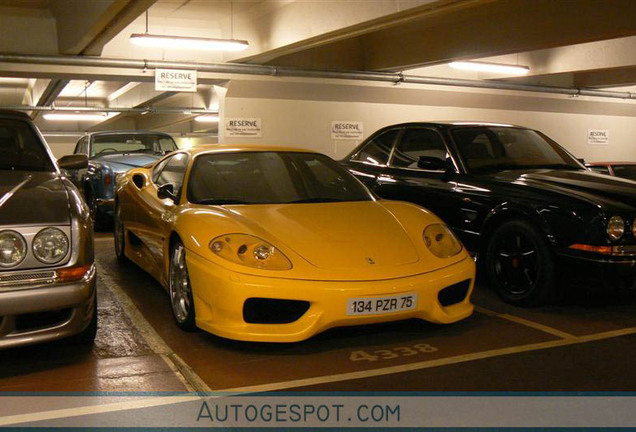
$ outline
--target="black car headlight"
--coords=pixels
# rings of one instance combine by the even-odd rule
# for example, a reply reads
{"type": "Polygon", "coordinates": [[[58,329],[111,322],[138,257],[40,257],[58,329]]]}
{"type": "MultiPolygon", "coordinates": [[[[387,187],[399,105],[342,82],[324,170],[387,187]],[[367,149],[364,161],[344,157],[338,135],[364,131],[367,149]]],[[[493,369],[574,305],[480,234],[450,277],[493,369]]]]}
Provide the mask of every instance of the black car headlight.
{"type": "Polygon", "coordinates": [[[446,225],[440,224],[433,224],[424,229],[423,234],[423,240],[429,250],[436,256],[440,258],[448,258],[456,255],[460,253],[463,247],[462,245],[452,232],[446,225]]]}
{"type": "Polygon", "coordinates": [[[610,239],[614,241],[619,240],[623,235],[625,231],[625,224],[624,219],[620,216],[614,216],[609,219],[606,231],[610,239]]]}
{"type": "Polygon", "coordinates": [[[0,267],[7,268],[16,266],[22,262],[27,253],[27,245],[25,239],[18,232],[10,230],[0,231],[0,267]]]}
{"type": "Polygon", "coordinates": [[[41,262],[47,264],[55,264],[61,261],[67,254],[69,250],[69,240],[65,233],[58,229],[53,227],[43,229],[36,235],[33,241],[32,248],[34,256],[41,262]]]}

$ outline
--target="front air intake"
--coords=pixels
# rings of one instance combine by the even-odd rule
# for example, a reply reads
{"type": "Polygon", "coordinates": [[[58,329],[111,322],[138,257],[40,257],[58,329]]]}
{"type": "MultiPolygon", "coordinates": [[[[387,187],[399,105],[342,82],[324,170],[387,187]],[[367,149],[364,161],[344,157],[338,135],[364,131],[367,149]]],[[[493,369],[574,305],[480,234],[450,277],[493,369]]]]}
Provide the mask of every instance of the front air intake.
{"type": "Polygon", "coordinates": [[[299,319],[309,308],[310,304],[306,301],[258,298],[250,298],[245,301],[243,309],[243,318],[246,323],[255,324],[286,324],[291,323],[299,319]]]}
{"type": "Polygon", "coordinates": [[[468,293],[470,286],[471,280],[466,280],[447,287],[441,290],[438,294],[438,299],[440,304],[445,307],[462,302],[466,297],[468,293]]]}

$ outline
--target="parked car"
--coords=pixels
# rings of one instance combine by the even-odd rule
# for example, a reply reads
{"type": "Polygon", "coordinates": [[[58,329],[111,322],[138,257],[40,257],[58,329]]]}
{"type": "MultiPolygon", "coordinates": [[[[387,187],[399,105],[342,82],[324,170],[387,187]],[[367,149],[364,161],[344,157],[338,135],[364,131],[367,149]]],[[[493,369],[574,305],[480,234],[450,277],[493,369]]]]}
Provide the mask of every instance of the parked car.
{"type": "Polygon", "coordinates": [[[42,137],[28,116],[22,113],[0,111],[0,349],[72,337],[77,342],[92,342],[97,328],[97,300],[96,296],[92,225],[89,211],[76,187],[60,173],[60,169],[78,169],[88,166],[87,156],[77,155],[63,157],[56,163],[42,137]]]}
{"type": "Polygon", "coordinates": [[[154,162],[165,154],[176,150],[177,146],[172,137],[165,133],[146,131],[111,131],[91,133],[83,136],[77,143],[73,154],[86,154],[89,159],[88,169],[77,172],[69,172],[71,179],[82,192],[92,214],[96,227],[101,227],[112,218],[115,184],[118,178],[131,168],[146,165],[154,162]]]}
{"type": "Polygon", "coordinates": [[[304,340],[330,327],[363,324],[417,318],[437,323],[451,323],[470,316],[473,309],[469,299],[475,275],[475,263],[449,229],[435,216],[421,207],[406,203],[377,200],[367,189],[336,162],[324,155],[291,149],[231,146],[177,151],[152,166],[130,170],[118,185],[115,207],[115,249],[119,260],[132,260],[162,283],[169,293],[175,322],[183,329],[200,328],[225,338],[254,341],[289,342],[304,340]]]}
{"type": "Polygon", "coordinates": [[[619,177],[624,178],[631,180],[636,181],[636,162],[596,162],[586,164],[587,167],[593,171],[600,173],[619,177]]]}
{"type": "Polygon", "coordinates": [[[531,305],[556,300],[563,284],[557,284],[557,274],[566,274],[570,281],[577,279],[589,286],[634,288],[636,271],[636,190],[634,182],[591,173],[573,156],[541,132],[517,126],[495,124],[426,122],[399,124],[383,128],[359,145],[343,162],[348,169],[381,197],[412,202],[430,209],[447,223],[470,250],[478,254],[488,281],[506,302],[521,305],[531,305]]]}

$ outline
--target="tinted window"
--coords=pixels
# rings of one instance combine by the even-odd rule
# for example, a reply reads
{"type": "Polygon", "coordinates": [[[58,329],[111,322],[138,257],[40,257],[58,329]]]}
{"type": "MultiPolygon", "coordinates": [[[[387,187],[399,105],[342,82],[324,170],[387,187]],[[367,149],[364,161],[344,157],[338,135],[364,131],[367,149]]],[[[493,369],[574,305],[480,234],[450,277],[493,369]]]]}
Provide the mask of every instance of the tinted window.
{"type": "Polygon", "coordinates": [[[422,128],[413,128],[406,131],[396,148],[390,165],[401,167],[418,168],[418,161],[420,157],[431,157],[445,161],[448,156],[446,148],[441,137],[436,131],[422,128]]]}
{"type": "Polygon", "coordinates": [[[613,169],[616,176],[633,180],[636,180],[636,165],[613,165],[613,169]]]}
{"type": "Polygon", "coordinates": [[[167,159],[162,170],[158,172],[155,182],[158,186],[166,184],[170,184],[174,185],[174,192],[175,196],[178,196],[182,187],[185,173],[188,163],[188,156],[184,153],[180,153],[167,159]]]}
{"type": "Polygon", "coordinates": [[[610,175],[609,168],[605,166],[590,166],[589,169],[591,169],[593,171],[598,173],[610,175]]]}
{"type": "Polygon", "coordinates": [[[397,129],[393,129],[379,135],[363,147],[352,159],[353,160],[375,165],[386,165],[388,162],[392,147],[399,130],[397,129]]]}
{"type": "Polygon", "coordinates": [[[0,170],[50,171],[54,171],[54,166],[49,156],[44,143],[40,139],[30,125],[25,121],[6,119],[0,119],[0,170]]]}
{"type": "Polygon", "coordinates": [[[151,134],[114,134],[112,135],[97,135],[93,137],[90,152],[90,157],[100,156],[104,154],[141,152],[144,153],[164,153],[167,151],[173,151],[178,149],[172,138],[163,135],[151,134]]]}
{"type": "Polygon", "coordinates": [[[206,204],[250,204],[351,201],[367,201],[372,199],[368,191],[347,171],[327,156],[311,153],[283,152],[239,152],[235,153],[204,154],[197,157],[191,171],[188,190],[188,201],[206,204]]]}
{"type": "Polygon", "coordinates": [[[580,165],[564,150],[554,142],[535,131],[518,128],[490,126],[486,127],[474,127],[454,129],[452,135],[458,147],[460,154],[469,170],[476,172],[481,171],[495,171],[513,169],[549,168],[556,169],[581,169],[580,165]]]}

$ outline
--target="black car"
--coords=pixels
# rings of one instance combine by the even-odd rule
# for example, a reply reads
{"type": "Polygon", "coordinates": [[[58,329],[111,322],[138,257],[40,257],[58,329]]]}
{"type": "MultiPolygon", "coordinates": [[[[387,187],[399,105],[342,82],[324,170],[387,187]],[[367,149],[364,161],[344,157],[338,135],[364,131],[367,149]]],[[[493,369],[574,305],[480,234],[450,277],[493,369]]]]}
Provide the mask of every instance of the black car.
{"type": "Polygon", "coordinates": [[[342,161],[349,170],[381,197],[412,202],[432,210],[446,222],[469,249],[477,255],[490,285],[494,287],[505,301],[519,305],[531,305],[553,301],[558,297],[564,284],[557,283],[557,276],[563,274],[576,286],[633,289],[636,283],[636,182],[593,173],[555,142],[540,132],[522,127],[496,124],[431,122],[399,124],[383,128],[367,139],[342,161]]]}

